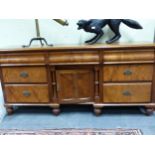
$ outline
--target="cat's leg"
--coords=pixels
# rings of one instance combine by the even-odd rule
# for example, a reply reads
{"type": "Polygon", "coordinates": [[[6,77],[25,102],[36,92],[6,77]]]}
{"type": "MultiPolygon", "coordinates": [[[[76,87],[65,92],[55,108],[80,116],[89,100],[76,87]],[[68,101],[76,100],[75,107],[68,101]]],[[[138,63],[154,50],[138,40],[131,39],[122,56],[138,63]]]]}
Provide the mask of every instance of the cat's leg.
{"type": "Polygon", "coordinates": [[[97,35],[91,39],[86,41],[85,43],[90,44],[95,44],[104,34],[102,30],[100,30],[96,32],[93,32],[97,35]]]}
{"type": "Polygon", "coordinates": [[[86,41],[85,42],[85,43],[89,43],[96,39],[97,38],[99,34],[96,34],[95,37],[92,38],[86,41]]]}
{"type": "Polygon", "coordinates": [[[110,44],[117,41],[121,38],[121,35],[119,29],[121,21],[119,20],[111,20],[111,23],[110,21],[109,26],[111,29],[115,34],[115,36],[109,40],[107,41],[105,42],[109,44],[110,44]]]}
{"type": "Polygon", "coordinates": [[[121,38],[121,35],[115,35],[114,37],[107,41],[105,42],[108,44],[110,44],[117,41],[121,38]]]}

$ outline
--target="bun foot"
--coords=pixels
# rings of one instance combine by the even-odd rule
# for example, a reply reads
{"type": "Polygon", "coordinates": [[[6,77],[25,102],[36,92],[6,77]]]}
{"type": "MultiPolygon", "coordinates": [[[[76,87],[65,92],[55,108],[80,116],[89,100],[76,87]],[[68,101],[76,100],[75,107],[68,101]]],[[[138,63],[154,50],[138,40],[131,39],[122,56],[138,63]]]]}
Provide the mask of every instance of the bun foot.
{"type": "Polygon", "coordinates": [[[154,109],[152,108],[147,108],[146,111],[146,115],[149,116],[153,115],[154,111],[154,109]]]}
{"type": "Polygon", "coordinates": [[[140,108],[140,111],[147,116],[149,116],[153,115],[154,111],[154,109],[153,108],[149,108],[145,107],[146,108],[140,108]]]}
{"type": "Polygon", "coordinates": [[[52,108],[52,113],[56,116],[58,116],[60,113],[60,108],[54,108],[53,110],[52,108]]]}
{"type": "Polygon", "coordinates": [[[102,109],[100,108],[94,108],[94,112],[96,116],[98,116],[102,114],[102,109]]]}
{"type": "Polygon", "coordinates": [[[7,107],[6,110],[8,114],[8,115],[12,115],[13,113],[13,107],[7,107]]]}

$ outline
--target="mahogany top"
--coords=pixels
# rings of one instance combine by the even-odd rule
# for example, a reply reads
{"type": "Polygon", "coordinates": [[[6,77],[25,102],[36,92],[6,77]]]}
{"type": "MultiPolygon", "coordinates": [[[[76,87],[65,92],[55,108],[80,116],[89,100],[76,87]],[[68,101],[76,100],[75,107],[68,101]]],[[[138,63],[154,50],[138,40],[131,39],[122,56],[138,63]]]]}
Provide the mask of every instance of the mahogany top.
{"type": "Polygon", "coordinates": [[[103,44],[87,45],[64,45],[62,46],[58,45],[60,46],[43,47],[38,47],[40,46],[36,47],[37,46],[28,48],[17,47],[17,48],[14,47],[10,48],[12,47],[1,49],[0,48],[0,53],[4,53],[3,54],[7,52],[11,53],[18,52],[24,52],[41,51],[55,51],[68,50],[66,51],[71,50],[87,50],[91,49],[91,50],[95,49],[93,50],[102,49],[108,50],[113,49],[120,49],[129,48],[127,49],[134,48],[144,48],[142,49],[147,48],[155,48],[155,43],[117,43],[113,44],[103,44]]]}

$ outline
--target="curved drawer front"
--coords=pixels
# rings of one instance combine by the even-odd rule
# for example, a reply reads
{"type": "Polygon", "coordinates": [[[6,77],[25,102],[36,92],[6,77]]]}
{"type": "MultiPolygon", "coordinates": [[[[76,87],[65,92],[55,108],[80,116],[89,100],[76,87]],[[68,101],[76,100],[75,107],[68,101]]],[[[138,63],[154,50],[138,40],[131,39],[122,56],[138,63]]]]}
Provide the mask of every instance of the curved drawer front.
{"type": "Polygon", "coordinates": [[[152,49],[143,49],[141,50],[118,50],[106,51],[103,56],[103,59],[104,63],[116,63],[131,62],[142,61],[146,62],[144,61],[148,62],[146,61],[154,62],[154,50],[152,49]]]}
{"type": "Polygon", "coordinates": [[[127,83],[123,84],[104,84],[104,102],[111,103],[132,103],[140,102],[145,103],[150,102],[151,98],[151,83],[127,83]]]}
{"type": "Polygon", "coordinates": [[[46,58],[44,54],[36,54],[32,53],[30,54],[26,54],[22,53],[24,54],[18,54],[10,55],[12,54],[5,55],[1,55],[0,58],[0,64],[5,65],[13,65],[20,64],[24,65],[22,64],[28,64],[26,65],[31,64],[44,64],[46,60],[44,59],[46,58]]]}
{"type": "Polygon", "coordinates": [[[7,82],[14,83],[30,83],[43,82],[47,82],[47,72],[45,67],[3,67],[2,69],[3,81],[7,83],[7,82]]]}
{"type": "Polygon", "coordinates": [[[49,57],[49,63],[52,64],[99,64],[99,56],[97,51],[92,51],[94,52],[90,51],[91,52],[87,51],[81,51],[77,52],[55,52],[50,54],[49,57]]]}
{"type": "Polygon", "coordinates": [[[105,65],[103,71],[103,80],[106,82],[129,81],[152,81],[153,73],[153,64],[144,64],[142,65],[105,65]]]}
{"type": "Polygon", "coordinates": [[[49,102],[49,98],[48,85],[5,85],[4,87],[5,91],[6,101],[10,103],[40,103],[38,102],[44,103],[45,101],[45,103],[49,102]]]}

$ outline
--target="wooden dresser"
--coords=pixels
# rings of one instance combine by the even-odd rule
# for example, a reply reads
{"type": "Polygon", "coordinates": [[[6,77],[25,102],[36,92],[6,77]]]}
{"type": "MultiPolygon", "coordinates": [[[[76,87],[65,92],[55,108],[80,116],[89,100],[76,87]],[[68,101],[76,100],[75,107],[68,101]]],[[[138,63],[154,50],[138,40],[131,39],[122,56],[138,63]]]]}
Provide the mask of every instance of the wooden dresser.
{"type": "Polygon", "coordinates": [[[136,106],[145,107],[145,112],[150,115],[155,107],[155,44],[115,44],[113,45],[99,45],[60,47],[40,48],[25,48],[0,50],[0,73],[6,109],[10,115],[13,111],[13,106],[47,106],[51,107],[54,114],[59,114],[61,105],[66,104],[86,105],[89,104],[93,106],[95,114],[100,114],[103,107],[110,106],[136,106]]]}

